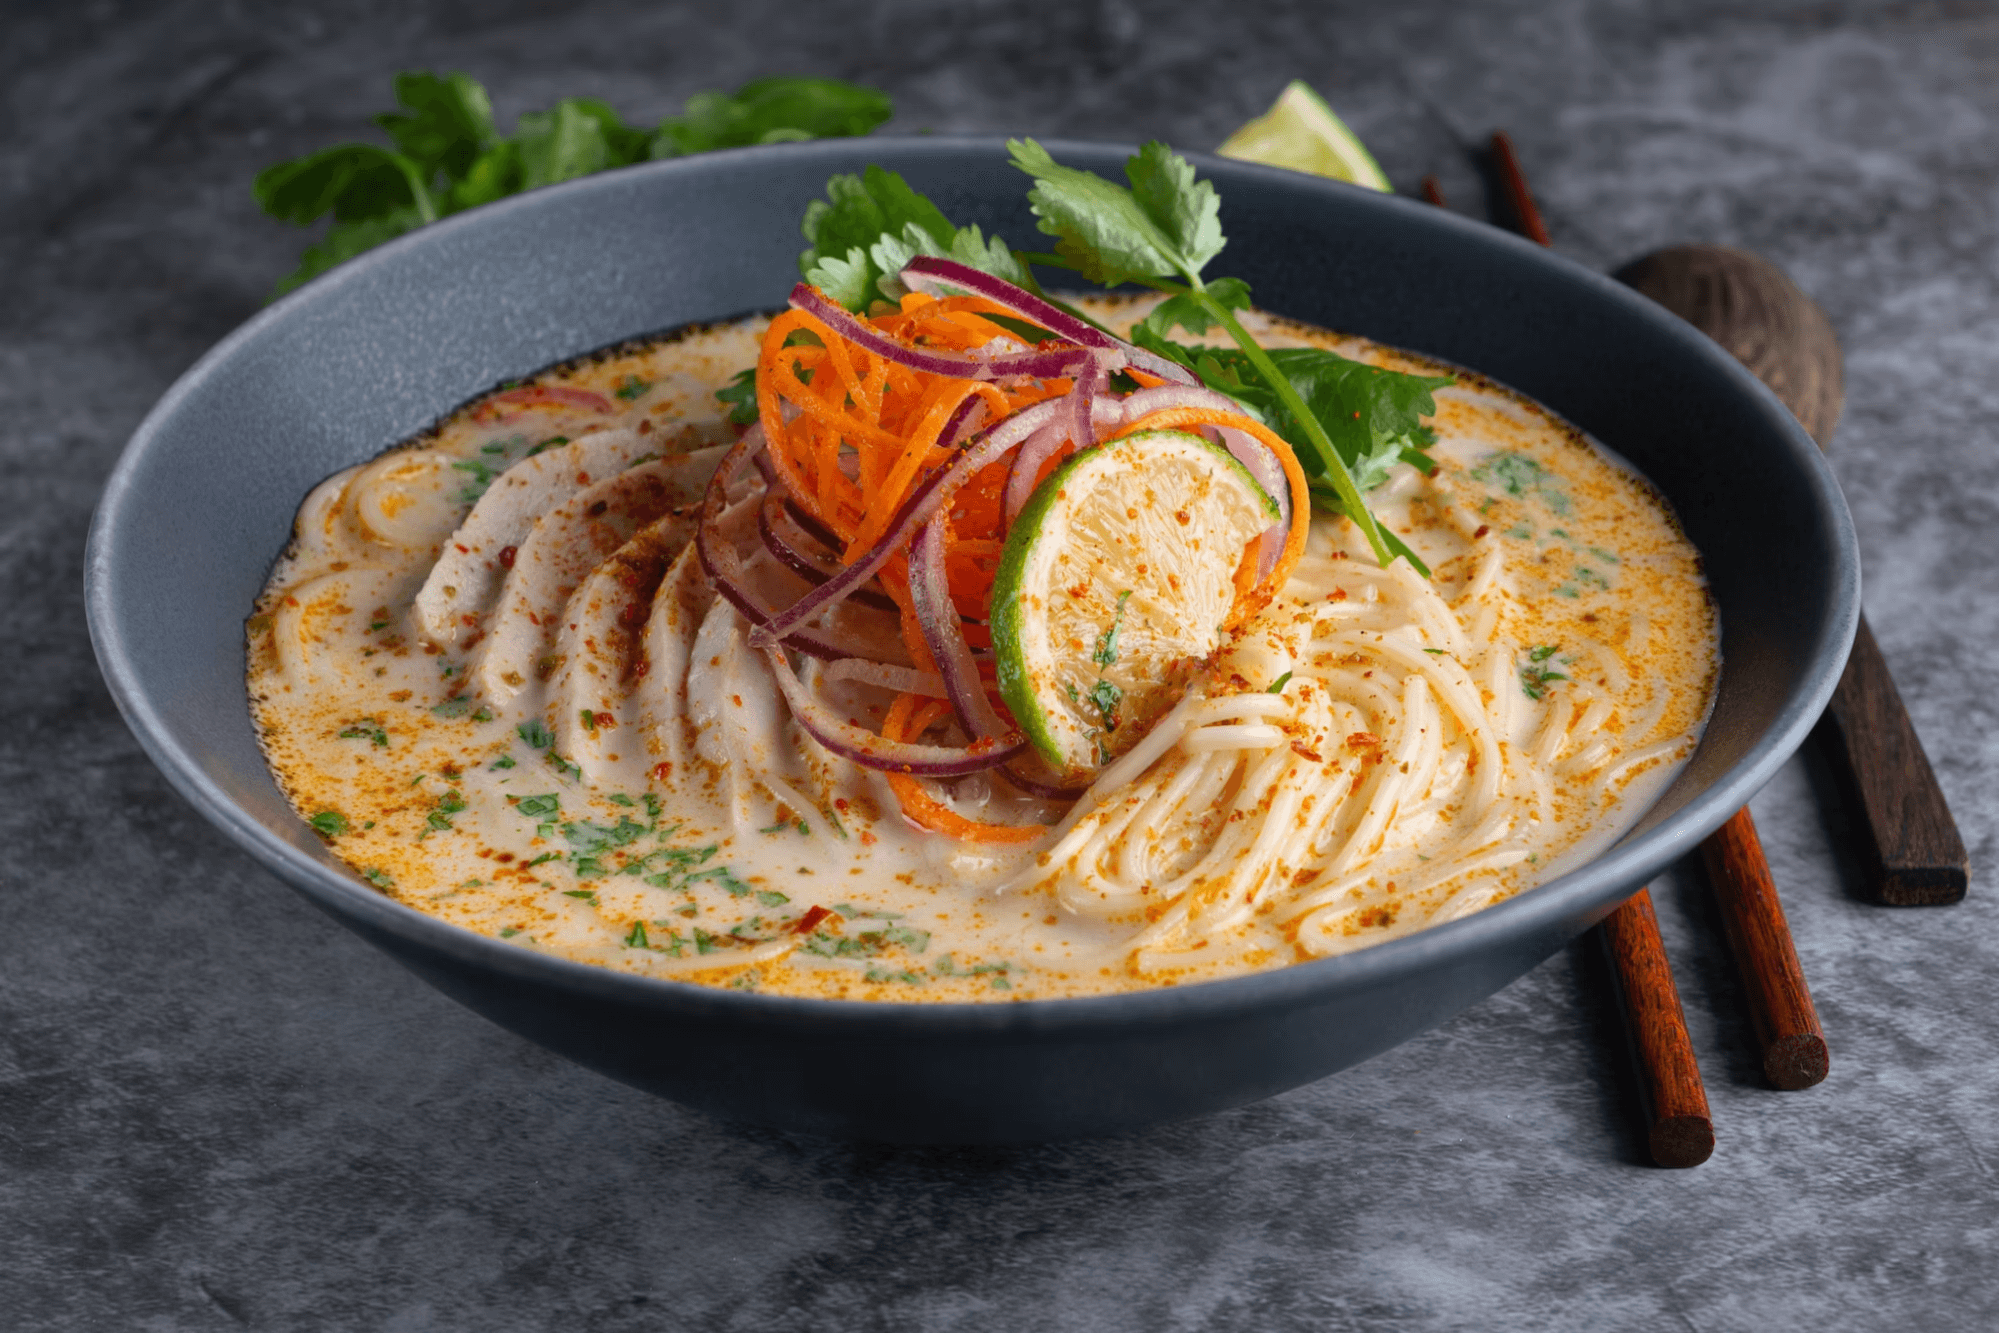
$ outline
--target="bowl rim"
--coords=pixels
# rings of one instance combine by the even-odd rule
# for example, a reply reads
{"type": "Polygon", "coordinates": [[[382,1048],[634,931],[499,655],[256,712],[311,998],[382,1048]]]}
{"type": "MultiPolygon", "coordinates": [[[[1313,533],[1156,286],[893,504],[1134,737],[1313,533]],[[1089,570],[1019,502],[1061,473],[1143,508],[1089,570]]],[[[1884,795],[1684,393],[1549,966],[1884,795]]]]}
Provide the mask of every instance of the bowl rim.
{"type": "MultiPolygon", "coordinates": [[[[223,338],[176,379],[135,430],[110,474],[90,525],[85,562],[85,610],[96,659],[116,704],[147,754],[195,809],[266,868],[342,923],[380,931],[483,973],[559,988],[579,998],[787,1026],[1006,1033],[1082,1032],[1202,1018],[1298,1003],[1329,992],[1364,990],[1399,975],[1475,956],[1504,941],[1561,932],[1579,918],[1608,914],[1616,887],[1679,858],[1751,798],[1801,744],[1831,697],[1860,618],[1859,557],[1852,519],[1828,460],[1772,392],[1728,353],[1681,319],[1607,276],[1543,247],[1470,218],[1348,184],[1200,153],[1184,154],[1204,174],[1261,178],[1302,196],[1361,193],[1381,207],[1417,210],[1428,220],[1549,267],[1650,324],[1759,401],[1798,463],[1832,541],[1832,607],[1802,674],[1764,734],[1712,784],[1670,815],[1556,878],[1468,916],[1357,951],[1234,977],[1096,996],[964,1002],[854,1000],[773,995],[624,972],[524,948],[423,913],[310,856],[239,807],[180,740],[151,693],[128,645],[115,578],[123,517],[146,503],[134,479],[184,403],[262,333],[415,249],[439,244],[465,230],[507,226],[510,219],[571,197],[631,188],[636,179],[743,169],[746,160],[851,159],[860,140],[835,139],[728,150],[635,165],[531,191],[441,220],[349,260],[272,303],[223,338]]],[[[1007,139],[988,135],[881,136],[864,141],[905,160],[1003,156],[1007,139]]],[[[1049,138],[1041,142],[1058,158],[1136,152],[1135,144],[1049,138]]],[[[562,349],[548,363],[591,350],[562,349]]]]}

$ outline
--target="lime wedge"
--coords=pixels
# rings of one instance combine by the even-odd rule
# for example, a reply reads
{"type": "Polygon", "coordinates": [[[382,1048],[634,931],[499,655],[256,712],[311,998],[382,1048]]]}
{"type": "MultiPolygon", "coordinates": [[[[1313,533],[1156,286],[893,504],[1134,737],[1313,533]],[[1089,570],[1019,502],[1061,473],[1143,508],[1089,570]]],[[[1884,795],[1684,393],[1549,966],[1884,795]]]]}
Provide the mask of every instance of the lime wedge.
{"type": "Polygon", "coordinates": [[[1128,749],[1175,703],[1218,645],[1236,594],[1234,578],[1249,544],[1280,518],[1278,506],[1226,450],[1184,431],[1143,432],[1078,454],[1042,482],[1010,530],[993,586],[991,629],[1001,695],[1038,753],[1069,773],[1097,769],[1128,749]]]}
{"type": "Polygon", "coordinates": [[[1314,174],[1392,193],[1392,188],[1378,164],[1349,128],[1311,87],[1299,79],[1288,85],[1267,113],[1237,129],[1216,151],[1221,156],[1314,174]]]}

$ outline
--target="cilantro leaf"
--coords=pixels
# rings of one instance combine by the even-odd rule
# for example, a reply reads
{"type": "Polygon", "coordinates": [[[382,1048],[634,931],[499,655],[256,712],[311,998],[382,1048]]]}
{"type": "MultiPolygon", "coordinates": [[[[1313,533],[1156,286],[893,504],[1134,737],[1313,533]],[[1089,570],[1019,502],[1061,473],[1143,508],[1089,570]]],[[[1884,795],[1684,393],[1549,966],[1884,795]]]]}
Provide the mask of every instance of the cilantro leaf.
{"type": "Polygon", "coordinates": [[[757,391],[754,366],[740,371],[727,386],[715,392],[714,397],[728,407],[728,420],[733,424],[747,426],[755,423],[758,418],[757,391]]]}
{"type": "Polygon", "coordinates": [[[256,176],[252,190],[263,211],[283,221],[307,225],[331,212],[337,224],[368,220],[406,209],[436,214],[420,165],[403,155],[373,144],[347,143],[267,168],[256,176]]]}
{"type": "Polygon", "coordinates": [[[650,142],[650,157],[666,158],[719,149],[818,138],[866,135],[890,118],[894,109],[888,96],[874,89],[830,79],[775,77],[749,82],[732,95],[707,91],[687,100],[682,115],[665,120],[650,142]]]}
{"type": "Polygon", "coordinates": [[[272,296],[280,296],[353,257],[424,225],[427,221],[413,208],[404,208],[362,221],[335,223],[323,240],[307,248],[302,254],[298,268],[277,283],[272,296]]]}
{"type": "Polygon", "coordinates": [[[645,136],[641,132],[628,129],[609,107],[593,99],[562,99],[552,110],[521,115],[517,137],[521,170],[521,189],[533,189],[635,162],[642,153],[645,136]]]}
{"type": "MultiPolygon", "coordinates": [[[[1362,493],[1383,484],[1396,461],[1407,461],[1422,469],[1435,465],[1422,451],[1435,437],[1421,422],[1437,410],[1431,391],[1455,383],[1451,377],[1414,375],[1382,369],[1317,348],[1279,348],[1264,352],[1322,426],[1362,493]]],[[[1304,429],[1273,386],[1261,379],[1247,355],[1237,349],[1192,347],[1167,340],[1155,332],[1158,312],[1134,330],[1134,342],[1193,368],[1210,387],[1236,399],[1297,448],[1299,460],[1316,492],[1329,488],[1324,469],[1304,429]]]]}
{"type": "Polygon", "coordinates": [[[1031,286],[1031,274],[1000,237],[986,237],[978,226],[955,227],[929,199],[912,189],[900,175],[872,165],[861,175],[843,174],[829,179],[826,199],[809,204],[801,229],[812,245],[800,257],[800,274],[829,297],[851,310],[863,311],[876,300],[898,301],[907,292],[896,276],[916,256],[946,257],[1021,286],[1031,286]]]}
{"type": "Polygon", "coordinates": [[[375,123],[388,133],[403,155],[418,165],[427,180],[440,172],[454,181],[465,176],[476,160],[498,144],[489,97],[483,86],[463,73],[452,73],[441,78],[427,71],[398,73],[393,84],[396,98],[408,113],[384,113],[373,118],[375,123]]]}
{"type": "Polygon", "coordinates": [[[1162,142],[1152,141],[1142,146],[1140,152],[1127,162],[1126,172],[1134,198],[1147,217],[1155,222],[1173,244],[1177,267],[1191,279],[1224,248],[1226,241],[1219,224],[1219,196],[1210,182],[1196,180],[1193,166],[1162,142]]]}
{"type": "MultiPolygon", "coordinates": [[[[1141,324],[1148,332],[1163,338],[1177,328],[1184,328],[1196,335],[1206,334],[1216,323],[1205,306],[1189,294],[1169,297],[1158,305],[1141,324]]],[[[1205,285],[1205,293],[1226,310],[1248,310],[1251,306],[1250,288],[1242,279],[1230,277],[1216,280],[1205,285]]]]}
{"type": "Polygon", "coordinates": [[[595,99],[567,97],[548,110],[524,114],[511,138],[498,134],[485,88],[465,74],[408,71],[396,76],[394,87],[399,109],[372,118],[396,146],[348,142],[269,167],[254,180],[253,192],[263,210],[282,220],[306,226],[331,214],[334,222],[324,239],[307,250],[298,269],[278,284],[274,297],[381,243],[445,216],[529,189],[644,160],[724,147],[869,132],[892,114],[888,97],[874,90],[830,80],[775,78],[748,83],[733,96],[709,92],[690,100],[685,115],[665,121],[656,131],[626,125],[611,107],[595,99]]]}
{"type": "Polygon", "coordinates": [[[1200,270],[1221,251],[1226,241],[1219,224],[1219,199],[1210,183],[1195,180],[1191,165],[1160,142],[1147,143],[1127,164],[1128,189],[1087,171],[1061,166],[1035,140],[1008,140],[1014,166],[1036,179],[1028,197],[1042,232],[1057,238],[1056,253],[1090,281],[1110,287],[1134,278],[1184,277],[1198,283],[1200,270]]]}
{"type": "Polygon", "coordinates": [[[901,271],[916,256],[947,258],[1024,287],[1032,281],[1025,267],[998,235],[988,239],[975,224],[957,229],[944,245],[914,224],[909,224],[900,235],[883,235],[869,250],[869,256],[878,272],[877,287],[889,300],[899,300],[908,290],[897,278],[901,271]]]}

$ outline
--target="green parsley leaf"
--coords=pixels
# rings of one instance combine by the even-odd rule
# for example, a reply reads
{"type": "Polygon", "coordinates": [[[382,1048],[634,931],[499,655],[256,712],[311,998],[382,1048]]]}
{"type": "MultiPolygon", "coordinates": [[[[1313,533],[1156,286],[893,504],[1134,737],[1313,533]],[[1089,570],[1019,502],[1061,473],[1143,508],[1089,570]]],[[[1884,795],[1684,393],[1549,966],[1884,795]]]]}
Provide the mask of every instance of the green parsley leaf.
{"type": "Polygon", "coordinates": [[[385,748],[389,746],[388,734],[377,718],[370,717],[360,719],[355,723],[345,728],[338,734],[341,739],[368,739],[374,747],[385,748]]]}
{"type": "Polygon", "coordinates": [[[554,736],[538,718],[518,725],[517,733],[526,744],[537,749],[545,749],[554,743],[554,736]]]}
{"type": "Polygon", "coordinates": [[[454,180],[465,176],[477,160],[500,142],[493,123],[490,99],[482,84],[459,72],[440,77],[420,71],[399,73],[394,80],[395,96],[407,113],[386,113],[372,118],[390,136],[404,156],[417,164],[428,180],[438,172],[454,180]]]}
{"type": "Polygon", "coordinates": [[[516,809],[519,814],[531,818],[537,818],[558,813],[560,808],[560,794],[550,793],[541,795],[522,797],[516,805],[516,809]]]}
{"type": "Polygon", "coordinates": [[[623,941],[628,947],[637,948],[649,948],[649,943],[643,921],[635,921],[630,931],[623,941]]]}
{"type": "Polygon", "coordinates": [[[860,175],[838,175],[828,181],[825,198],[808,206],[801,230],[812,246],[800,255],[800,271],[807,281],[850,310],[862,311],[878,300],[897,301],[907,291],[895,277],[912,258],[921,255],[949,258],[1025,287],[1034,284],[1031,275],[999,237],[988,238],[975,226],[956,228],[930,200],[912,189],[900,175],[871,165],[860,175]]]}
{"type": "Polygon", "coordinates": [[[497,134],[486,89],[466,75],[410,71],[396,76],[394,91],[401,109],[372,118],[396,146],[349,142],[273,166],[258,175],[253,187],[258,203],[274,217],[305,226],[331,213],[334,223],[324,239],[307,249],[297,270],[277,285],[276,296],[389,239],[446,216],[528,189],[643,160],[725,147],[869,132],[892,114],[888,98],[878,91],[829,80],[776,78],[753,82],[732,96],[706,92],[689,101],[685,116],[667,119],[656,131],[627,126],[610,106],[594,99],[570,98],[520,117],[512,138],[497,134]]]}
{"type": "Polygon", "coordinates": [[[1127,589],[1118,594],[1113,622],[1107,631],[1099,637],[1091,656],[1093,661],[1101,666],[1107,667],[1115,664],[1118,658],[1117,642],[1127,603],[1134,591],[1127,589]]]}
{"type": "Polygon", "coordinates": [[[682,115],[665,120],[650,143],[650,157],[665,158],[727,148],[819,138],[865,136],[891,117],[893,109],[889,96],[873,89],[832,79],[773,77],[746,83],[733,96],[717,92],[703,92],[687,100],[682,115]]]}
{"type": "MultiPolygon", "coordinates": [[[[1432,391],[1455,383],[1451,377],[1414,375],[1382,369],[1317,348],[1279,348],[1265,352],[1327,434],[1362,494],[1384,484],[1394,463],[1403,460],[1425,470],[1436,465],[1423,451],[1435,438],[1422,421],[1437,411],[1432,391]]],[[[1154,330],[1150,320],[1140,326],[1134,341],[1195,369],[1209,386],[1236,399],[1297,448],[1298,458],[1316,492],[1328,488],[1325,470],[1303,426],[1240,350],[1189,347],[1170,342],[1154,330]]]]}
{"type": "Polygon", "coordinates": [[[427,220],[416,208],[402,208],[359,221],[336,223],[322,240],[303,251],[298,269],[275,284],[272,295],[274,299],[360,254],[426,224],[427,220]]]}
{"type": "Polygon", "coordinates": [[[309,818],[308,823],[324,837],[329,839],[343,835],[350,831],[350,823],[343,813],[332,810],[318,812],[309,818]]]}
{"type": "Polygon", "coordinates": [[[757,390],[755,368],[751,367],[740,371],[727,386],[715,392],[714,397],[728,407],[727,419],[733,424],[746,426],[754,424],[758,418],[757,390]]]}
{"type": "Polygon", "coordinates": [[[1210,183],[1196,180],[1192,166],[1162,143],[1150,141],[1127,164],[1128,189],[1083,170],[1061,166],[1033,139],[1008,141],[1013,164],[1036,180],[1028,198],[1041,232],[1057,238],[1056,253],[1091,282],[1111,287],[1134,278],[1185,278],[1198,282],[1200,271],[1226,244],[1219,223],[1219,199],[1210,183]]]}

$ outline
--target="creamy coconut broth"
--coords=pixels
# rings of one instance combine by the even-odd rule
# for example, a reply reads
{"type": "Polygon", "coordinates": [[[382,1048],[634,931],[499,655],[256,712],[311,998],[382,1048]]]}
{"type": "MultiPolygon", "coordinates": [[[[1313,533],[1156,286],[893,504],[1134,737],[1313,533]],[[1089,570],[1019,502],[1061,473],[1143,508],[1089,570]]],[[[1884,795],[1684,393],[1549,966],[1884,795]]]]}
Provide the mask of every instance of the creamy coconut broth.
{"type": "MultiPolygon", "coordinates": [[[[1251,322],[1265,346],[1318,346],[1396,370],[1458,376],[1437,394],[1433,477],[1401,463],[1371,505],[1435,571],[1427,582],[1401,562],[1383,570],[1348,521],[1320,514],[1284,592],[1202,665],[1188,696],[1074,803],[1031,796],[992,772],[924,784],[936,800],[989,821],[1047,824],[1046,835],[1017,847],[963,842],[910,824],[882,774],[837,757],[799,730],[736,610],[715,596],[690,545],[703,492],[734,429],[713,394],[756,360],[764,318],[627,345],[567,364],[459,411],[422,437],[316,487],[249,625],[249,694],[266,753],[291,802],[356,873],[399,902],[525,948],[639,973],[776,993],[902,1001],[1000,1000],[1097,994],[1221,977],[1361,948],[1473,912],[1580,864],[1632,824],[1691,754],[1717,680],[1717,622],[1695,552],[1647,483],[1534,403],[1488,382],[1394,349],[1270,318],[1251,322]]],[[[803,680],[861,725],[879,729],[894,692],[793,657],[803,680]]],[[[897,631],[869,605],[846,603],[833,629],[891,653],[897,631]]],[[[733,529],[754,559],[759,505],[734,494],[733,529]]],[[[1082,303],[1113,328],[1146,308],[1099,300],[1082,303]]]]}

